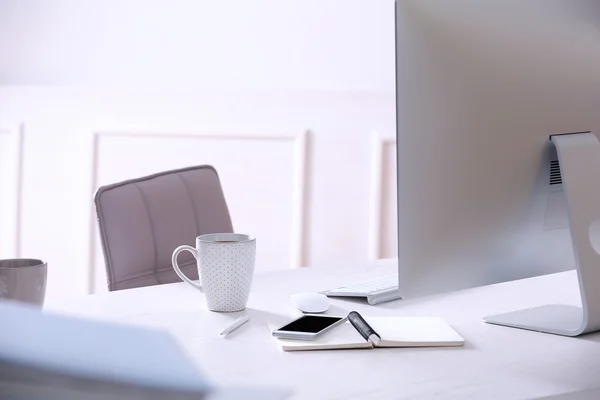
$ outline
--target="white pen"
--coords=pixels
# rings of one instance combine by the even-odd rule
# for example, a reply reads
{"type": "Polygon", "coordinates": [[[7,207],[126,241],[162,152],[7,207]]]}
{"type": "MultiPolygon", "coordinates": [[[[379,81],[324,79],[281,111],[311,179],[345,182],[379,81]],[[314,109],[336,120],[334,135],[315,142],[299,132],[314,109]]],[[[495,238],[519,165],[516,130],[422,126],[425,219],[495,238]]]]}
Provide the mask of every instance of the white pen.
{"type": "Polygon", "coordinates": [[[220,334],[222,336],[226,335],[232,332],[239,327],[245,323],[249,320],[249,318],[248,314],[243,314],[235,320],[234,320],[232,324],[225,328],[220,334]]]}

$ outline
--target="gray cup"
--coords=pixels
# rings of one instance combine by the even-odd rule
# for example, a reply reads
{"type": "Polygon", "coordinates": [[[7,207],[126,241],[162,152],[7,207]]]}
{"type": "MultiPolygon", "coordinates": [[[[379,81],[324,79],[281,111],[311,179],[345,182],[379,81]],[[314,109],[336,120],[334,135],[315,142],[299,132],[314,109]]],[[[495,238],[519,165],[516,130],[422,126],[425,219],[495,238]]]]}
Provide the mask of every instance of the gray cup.
{"type": "Polygon", "coordinates": [[[44,303],[46,289],[47,273],[47,263],[41,260],[35,259],[5,259],[0,261],[0,300],[7,299],[23,302],[42,307],[44,303]]]}

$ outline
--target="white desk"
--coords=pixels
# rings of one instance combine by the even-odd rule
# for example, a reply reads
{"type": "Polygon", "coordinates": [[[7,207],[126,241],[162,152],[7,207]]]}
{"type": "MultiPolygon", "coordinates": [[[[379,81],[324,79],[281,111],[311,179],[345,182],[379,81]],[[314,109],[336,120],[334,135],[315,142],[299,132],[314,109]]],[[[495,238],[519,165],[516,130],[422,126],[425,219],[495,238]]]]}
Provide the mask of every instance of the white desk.
{"type": "Polygon", "coordinates": [[[218,384],[289,385],[295,389],[294,399],[517,399],[539,398],[600,387],[600,335],[593,334],[578,338],[568,338],[490,325],[480,322],[484,315],[555,302],[578,305],[576,273],[568,272],[407,301],[401,300],[372,307],[361,301],[332,300],[331,314],[356,310],[367,315],[430,315],[444,317],[467,341],[463,348],[353,350],[285,353],[278,347],[268,331],[265,321],[273,313],[291,311],[287,297],[292,292],[321,290],[347,282],[374,277],[395,271],[396,261],[387,260],[348,270],[313,268],[256,274],[249,305],[252,320],[226,338],[219,338],[218,333],[234,316],[206,311],[203,294],[183,283],[164,285],[89,296],[70,303],[48,304],[46,309],[104,319],[166,328],[179,339],[203,371],[218,384]]]}

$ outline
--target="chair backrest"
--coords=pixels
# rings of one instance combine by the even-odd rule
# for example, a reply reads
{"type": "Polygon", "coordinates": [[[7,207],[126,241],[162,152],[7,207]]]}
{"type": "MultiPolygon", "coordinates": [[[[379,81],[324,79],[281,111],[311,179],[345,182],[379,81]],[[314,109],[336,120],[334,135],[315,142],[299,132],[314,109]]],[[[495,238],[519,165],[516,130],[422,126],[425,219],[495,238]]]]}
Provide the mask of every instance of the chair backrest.
{"type": "MultiPolygon", "coordinates": [[[[94,198],[106,268],[109,291],[181,281],[171,266],[171,254],[177,246],[187,244],[195,247],[195,238],[201,234],[233,232],[232,222],[217,172],[212,166],[204,165],[164,172],[101,187],[97,191],[94,198]]],[[[189,279],[198,279],[198,275],[195,260],[189,252],[183,252],[179,258],[179,266],[189,279]]]]}

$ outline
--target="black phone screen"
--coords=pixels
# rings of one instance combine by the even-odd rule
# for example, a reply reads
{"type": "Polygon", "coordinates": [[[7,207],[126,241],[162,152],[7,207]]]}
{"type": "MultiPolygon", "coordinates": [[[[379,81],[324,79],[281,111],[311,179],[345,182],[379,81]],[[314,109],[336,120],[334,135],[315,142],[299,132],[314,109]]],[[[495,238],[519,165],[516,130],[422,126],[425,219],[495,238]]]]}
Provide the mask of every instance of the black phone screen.
{"type": "Polygon", "coordinates": [[[304,316],[284,326],[277,330],[281,331],[298,332],[313,333],[317,333],[343,319],[344,318],[339,317],[321,316],[314,316],[310,315],[308,316],[304,316]]]}

